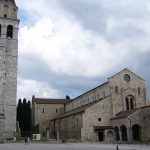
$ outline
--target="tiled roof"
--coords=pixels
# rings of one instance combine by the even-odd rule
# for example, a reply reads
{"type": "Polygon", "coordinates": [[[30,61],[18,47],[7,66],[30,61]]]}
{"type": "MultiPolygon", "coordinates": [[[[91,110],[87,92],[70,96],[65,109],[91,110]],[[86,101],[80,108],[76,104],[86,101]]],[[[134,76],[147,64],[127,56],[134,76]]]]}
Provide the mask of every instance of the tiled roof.
{"type": "Polygon", "coordinates": [[[112,120],[115,119],[125,118],[138,110],[138,108],[128,111],[122,111],[117,114],[116,113],[116,117],[112,118],[112,120]]]}
{"type": "MultiPolygon", "coordinates": [[[[88,108],[94,105],[100,101],[104,99],[102,98],[98,100],[83,106],[72,110],[65,113],[65,114],[58,117],[52,120],[55,120],[69,116],[79,113],[83,112],[88,108]]],[[[109,97],[110,96],[106,96],[105,98],[109,97]]]]}
{"type": "Polygon", "coordinates": [[[69,102],[75,101],[77,98],[84,96],[82,95],[85,95],[90,92],[96,90],[96,89],[101,87],[106,84],[108,84],[108,82],[106,82],[102,84],[90,90],[89,90],[82,94],[78,96],[73,99],[71,99],[73,100],[69,102]]]}
{"type": "Polygon", "coordinates": [[[37,98],[33,98],[32,101],[32,103],[41,104],[65,104],[69,102],[69,100],[65,99],[49,99],[37,98]]]}

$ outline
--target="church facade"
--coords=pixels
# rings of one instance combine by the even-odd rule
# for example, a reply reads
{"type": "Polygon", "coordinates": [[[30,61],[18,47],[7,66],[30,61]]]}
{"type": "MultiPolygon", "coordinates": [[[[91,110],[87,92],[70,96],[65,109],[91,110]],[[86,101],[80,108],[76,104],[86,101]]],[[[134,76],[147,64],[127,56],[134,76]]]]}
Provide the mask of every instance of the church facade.
{"type": "MultiPolygon", "coordinates": [[[[60,115],[56,117],[51,117],[51,119],[47,119],[47,124],[45,128],[45,131],[39,128],[39,132],[43,135],[43,131],[48,135],[46,138],[61,140],[89,141],[94,142],[102,141],[109,142],[114,142],[119,141],[123,142],[144,141],[150,141],[150,127],[149,129],[150,121],[150,109],[149,102],[147,96],[147,91],[145,85],[145,81],[140,77],[131,71],[125,68],[125,69],[116,74],[111,77],[103,84],[87,92],[64,104],[64,112],[60,115]]],[[[41,128],[43,126],[41,122],[40,124],[41,128]]]]}
{"type": "Polygon", "coordinates": [[[15,136],[16,128],[16,103],[17,83],[17,70],[18,50],[18,31],[19,21],[17,18],[18,7],[16,5],[14,0],[0,0],[0,139],[3,138],[12,138],[15,136]]]}

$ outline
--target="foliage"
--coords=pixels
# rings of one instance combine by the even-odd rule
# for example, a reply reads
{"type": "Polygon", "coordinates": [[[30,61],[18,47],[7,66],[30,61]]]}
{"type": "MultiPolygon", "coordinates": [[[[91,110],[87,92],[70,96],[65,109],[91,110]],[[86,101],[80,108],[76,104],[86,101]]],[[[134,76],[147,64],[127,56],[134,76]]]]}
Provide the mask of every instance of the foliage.
{"type": "Polygon", "coordinates": [[[24,97],[23,101],[23,103],[21,99],[19,99],[17,107],[17,120],[19,123],[20,130],[21,132],[21,136],[28,136],[26,135],[30,136],[31,132],[31,105],[29,100],[27,103],[27,101],[24,97]]]}

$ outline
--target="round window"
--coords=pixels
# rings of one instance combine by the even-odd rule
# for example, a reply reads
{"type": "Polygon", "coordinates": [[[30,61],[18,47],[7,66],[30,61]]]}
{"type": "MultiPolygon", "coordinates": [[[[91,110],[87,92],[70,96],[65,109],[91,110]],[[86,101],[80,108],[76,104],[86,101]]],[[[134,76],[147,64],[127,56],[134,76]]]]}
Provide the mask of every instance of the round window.
{"type": "Polygon", "coordinates": [[[101,121],[101,118],[98,118],[98,121],[101,121]]]}
{"type": "Polygon", "coordinates": [[[130,80],[130,76],[127,74],[124,75],[124,80],[127,82],[131,81],[130,80]]]}

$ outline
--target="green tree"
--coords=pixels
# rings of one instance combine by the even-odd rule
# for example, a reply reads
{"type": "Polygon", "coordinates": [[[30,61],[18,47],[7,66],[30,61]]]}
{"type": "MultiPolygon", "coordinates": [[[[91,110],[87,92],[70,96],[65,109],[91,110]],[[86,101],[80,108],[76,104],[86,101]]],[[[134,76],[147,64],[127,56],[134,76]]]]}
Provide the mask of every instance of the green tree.
{"type": "Polygon", "coordinates": [[[20,114],[22,106],[22,102],[20,98],[18,101],[17,110],[17,121],[20,122],[21,118],[21,112],[20,114]]]}
{"type": "Polygon", "coordinates": [[[31,127],[32,129],[31,124],[31,106],[30,101],[28,101],[27,106],[27,112],[26,116],[28,119],[27,126],[27,130],[30,135],[31,133],[31,127]]]}
{"type": "Polygon", "coordinates": [[[31,106],[30,101],[27,102],[26,98],[24,98],[22,103],[21,99],[19,99],[17,107],[17,120],[19,123],[20,128],[21,132],[21,136],[23,136],[30,135],[31,133],[31,106]]]}

